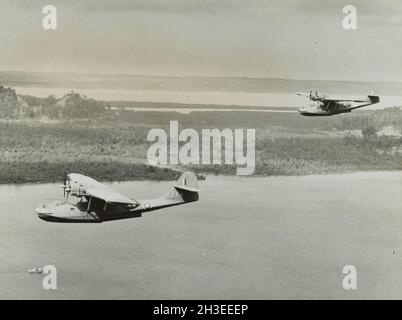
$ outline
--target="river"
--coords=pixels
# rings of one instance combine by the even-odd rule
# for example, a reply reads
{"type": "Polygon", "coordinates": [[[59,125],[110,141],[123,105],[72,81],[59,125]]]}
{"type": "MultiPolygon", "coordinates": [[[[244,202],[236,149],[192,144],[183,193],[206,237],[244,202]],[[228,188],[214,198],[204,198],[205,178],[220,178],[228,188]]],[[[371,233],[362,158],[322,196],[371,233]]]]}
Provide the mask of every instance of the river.
{"type": "MultiPolygon", "coordinates": [[[[199,184],[201,191],[199,202],[145,214],[142,218],[95,224],[52,224],[38,219],[33,210],[38,204],[62,197],[61,184],[0,185],[0,239],[2,246],[0,253],[0,298],[37,299],[126,299],[280,299],[285,298],[308,299],[345,299],[402,298],[402,172],[372,172],[321,176],[255,178],[210,176],[199,184]],[[28,274],[28,269],[53,264],[57,269],[57,290],[43,290],[42,285],[43,274],[28,274]],[[342,267],[353,264],[357,269],[357,290],[345,290],[342,286],[342,267]]],[[[108,184],[117,191],[139,199],[161,195],[171,187],[171,182],[140,181],[108,184]]]]}
{"type": "MultiPolygon", "coordinates": [[[[288,107],[299,108],[300,106],[308,104],[308,99],[295,93],[291,94],[281,93],[239,92],[220,92],[198,91],[180,91],[146,90],[99,89],[92,89],[82,88],[78,89],[70,88],[53,88],[31,87],[13,87],[18,94],[29,95],[44,98],[54,94],[58,99],[73,91],[98,100],[111,101],[126,101],[149,102],[187,104],[185,105],[199,104],[207,106],[212,105],[238,106],[249,107],[268,107],[279,108],[288,107]]],[[[381,99],[380,103],[370,106],[365,107],[364,110],[374,110],[397,106],[402,106],[402,96],[387,96],[381,95],[381,99]]],[[[347,98],[362,98],[362,96],[348,95],[347,98]]]]}

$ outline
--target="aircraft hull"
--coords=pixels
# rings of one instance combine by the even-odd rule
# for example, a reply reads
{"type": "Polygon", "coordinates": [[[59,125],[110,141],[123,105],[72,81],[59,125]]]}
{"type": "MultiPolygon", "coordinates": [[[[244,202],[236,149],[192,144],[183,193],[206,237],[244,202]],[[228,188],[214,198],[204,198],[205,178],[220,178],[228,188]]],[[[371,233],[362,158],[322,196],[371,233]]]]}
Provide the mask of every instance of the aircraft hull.
{"type": "Polygon", "coordinates": [[[330,116],[344,113],[348,113],[352,111],[351,109],[347,109],[347,110],[338,111],[334,112],[325,112],[327,113],[321,112],[317,113],[313,112],[301,112],[299,111],[300,114],[304,116],[315,117],[330,116]]]}
{"type": "Polygon", "coordinates": [[[69,218],[53,216],[48,214],[38,214],[38,217],[42,220],[49,222],[58,223],[99,223],[103,222],[101,220],[91,219],[85,219],[69,218]]]}

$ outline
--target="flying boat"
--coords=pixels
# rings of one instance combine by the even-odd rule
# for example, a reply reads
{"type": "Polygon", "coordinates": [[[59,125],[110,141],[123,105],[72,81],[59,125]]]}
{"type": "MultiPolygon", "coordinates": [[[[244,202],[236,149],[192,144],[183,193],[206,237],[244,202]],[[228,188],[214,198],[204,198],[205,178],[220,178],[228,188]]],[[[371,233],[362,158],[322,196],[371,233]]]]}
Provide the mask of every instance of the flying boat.
{"type": "Polygon", "coordinates": [[[40,219],[50,222],[71,223],[98,223],[115,220],[141,217],[143,213],[197,201],[199,200],[199,195],[197,185],[197,178],[195,174],[191,172],[184,172],[173,186],[169,192],[162,196],[154,199],[146,200],[139,200],[128,197],[117,192],[92,178],[82,174],[72,173],[64,175],[64,184],[62,185],[64,196],[63,200],[53,202],[40,205],[35,211],[40,219]]]}

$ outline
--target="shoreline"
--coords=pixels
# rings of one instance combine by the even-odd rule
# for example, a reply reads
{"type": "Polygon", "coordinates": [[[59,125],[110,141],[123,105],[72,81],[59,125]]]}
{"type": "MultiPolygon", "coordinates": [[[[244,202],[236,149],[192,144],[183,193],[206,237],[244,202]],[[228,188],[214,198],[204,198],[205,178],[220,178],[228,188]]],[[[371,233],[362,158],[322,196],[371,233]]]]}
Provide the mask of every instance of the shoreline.
{"type": "MultiPolygon", "coordinates": [[[[218,178],[249,179],[256,178],[256,179],[279,178],[304,178],[308,177],[312,178],[316,177],[348,175],[375,174],[379,174],[402,173],[402,169],[376,170],[350,170],[335,172],[329,172],[306,174],[273,174],[271,175],[255,174],[243,176],[234,174],[214,173],[204,173],[205,179],[198,179],[199,183],[212,177],[218,178]]],[[[133,182],[156,182],[154,183],[163,182],[175,182],[177,178],[168,175],[164,177],[155,179],[145,176],[135,179],[129,178],[121,180],[107,179],[96,179],[97,181],[107,184],[133,182]]],[[[25,181],[15,182],[2,182],[0,179],[0,186],[13,186],[40,185],[61,183],[61,178],[59,182],[57,176],[56,179],[49,178],[48,180],[43,180],[24,182],[25,181]]],[[[169,169],[169,171],[177,173],[177,177],[184,171],[180,171],[169,169]]],[[[71,171],[71,173],[78,173],[85,174],[80,172],[71,171]]],[[[154,167],[161,169],[160,167],[154,167]]],[[[196,171],[192,171],[198,174],[196,171]]]]}
{"type": "MultiPolygon", "coordinates": [[[[156,181],[177,180],[180,174],[176,169],[193,171],[198,174],[236,176],[236,166],[228,165],[223,161],[221,165],[190,165],[175,167],[152,167],[147,164],[147,153],[152,143],[146,139],[151,129],[158,128],[167,130],[172,117],[170,113],[162,112],[120,112],[107,111],[91,118],[86,117],[73,119],[53,119],[31,118],[0,121],[0,184],[49,183],[62,181],[64,171],[82,173],[100,181],[114,181],[147,180],[156,181]]],[[[256,167],[252,177],[323,175],[356,172],[402,170],[402,139],[399,133],[402,128],[398,125],[402,116],[402,110],[394,110],[357,112],[347,116],[332,117],[324,119],[306,118],[295,113],[221,112],[204,112],[174,115],[174,119],[181,124],[180,128],[189,127],[200,133],[204,128],[255,128],[257,133],[255,145],[256,167]],[[385,135],[384,128],[396,127],[385,135]]],[[[223,155],[226,147],[226,141],[221,151],[223,155]]]]}
{"type": "MultiPolygon", "coordinates": [[[[72,91],[92,98],[98,101],[103,101],[113,103],[127,103],[156,104],[205,105],[241,107],[252,108],[297,108],[306,102],[305,97],[297,96],[296,92],[276,92],[220,91],[191,91],[165,90],[113,89],[78,88],[68,87],[27,87],[10,85],[5,82],[3,85],[8,86],[13,89],[20,95],[27,95],[39,98],[44,98],[53,95],[59,98],[72,91]]],[[[366,110],[381,110],[390,107],[398,106],[402,105],[402,96],[398,95],[382,95],[380,103],[375,105],[366,107],[366,110]]],[[[350,97],[361,97],[355,94],[350,97]]]]}

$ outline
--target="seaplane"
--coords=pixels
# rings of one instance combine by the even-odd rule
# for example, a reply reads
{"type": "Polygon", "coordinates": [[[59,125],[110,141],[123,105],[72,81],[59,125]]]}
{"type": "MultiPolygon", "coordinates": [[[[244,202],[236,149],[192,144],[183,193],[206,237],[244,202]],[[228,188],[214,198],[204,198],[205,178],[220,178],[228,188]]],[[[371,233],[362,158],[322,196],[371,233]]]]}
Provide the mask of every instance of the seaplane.
{"type": "Polygon", "coordinates": [[[108,221],[141,217],[144,212],[152,211],[197,201],[199,200],[199,196],[196,175],[191,172],[184,172],[173,186],[169,192],[161,197],[149,200],[137,200],[124,196],[92,178],[79,173],[65,173],[63,188],[64,196],[63,200],[53,202],[40,205],[35,211],[40,219],[50,222],[71,223],[100,223],[108,221]]]}
{"type": "Polygon", "coordinates": [[[309,98],[309,104],[298,109],[299,113],[304,116],[329,116],[338,114],[351,112],[352,110],[363,107],[378,103],[380,100],[379,96],[375,95],[369,95],[364,97],[358,98],[336,97],[329,96],[325,95],[318,95],[316,90],[314,95],[311,90],[310,93],[297,92],[297,95],[305,96],[309,98]]]}

